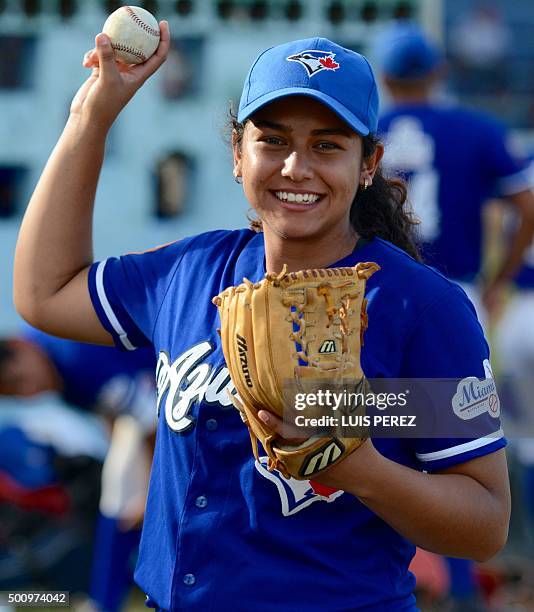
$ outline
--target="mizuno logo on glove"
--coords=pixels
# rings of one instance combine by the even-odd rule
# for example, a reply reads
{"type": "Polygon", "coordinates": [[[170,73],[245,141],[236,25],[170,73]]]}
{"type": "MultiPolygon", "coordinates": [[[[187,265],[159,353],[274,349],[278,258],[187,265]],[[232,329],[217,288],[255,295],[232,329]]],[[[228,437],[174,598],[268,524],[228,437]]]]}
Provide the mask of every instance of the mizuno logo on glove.
{"type": "Polygon", "coordinates": [[[248,366],[247,355],[247,344],[245,338],[236,333],[236,339],[239,357],[243,374],[247,385],[251,389],[253,386],[248,366]]]}

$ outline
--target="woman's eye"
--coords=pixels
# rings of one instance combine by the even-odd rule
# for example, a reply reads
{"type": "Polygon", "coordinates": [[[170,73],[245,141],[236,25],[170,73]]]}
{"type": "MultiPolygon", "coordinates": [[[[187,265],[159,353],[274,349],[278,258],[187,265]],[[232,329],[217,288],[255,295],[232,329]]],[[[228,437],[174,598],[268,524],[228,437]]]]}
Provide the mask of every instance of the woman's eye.
{"type": "Polygon", "coordinates": [[[281,138],[274,136],[266,136],[261,139],[261,141],[267,144],[274,145],[279,145],[283,144],[283,140],[281,138]]]}
{"type": "Polygon", "coordinates": [[[335,143],[331,142],[320,142],[315,146],[321,150],[333,150],[341,148],[335,143]]]}

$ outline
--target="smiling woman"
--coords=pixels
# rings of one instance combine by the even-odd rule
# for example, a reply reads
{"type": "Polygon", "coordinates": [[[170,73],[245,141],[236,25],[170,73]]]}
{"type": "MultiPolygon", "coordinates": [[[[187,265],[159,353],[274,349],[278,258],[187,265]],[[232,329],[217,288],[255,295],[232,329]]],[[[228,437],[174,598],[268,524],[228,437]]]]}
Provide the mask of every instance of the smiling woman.
{"type": "MultiPolygon", "coordinates": [[[[284,245],[291,241],[299,242],[300,261],[290,261],[290,269],[320,268],[349,254],[353,250],[356,240],[355,232],[350,223],[350,208],[362,179],[362,145],[360,136],[348,128],[343,120],[320,102],[300,96],[291,96],[274,102],[256,112],[245,124],[240,146],[234,146],[235,174],[242,176],[245,195],[263,222],[268,255],[267,270],[278,270],[287,262],[284,245]],[[316,253],[317,261],[311,261],[305,245],[319,241],[321,243],[316,253]],[[279,252],[279,257],[271,259],[271,253],[279,252]]],[[[371,178],[376,162],[369,160],[374,166],[366,169],[367,175],[371,178]]]]}
{"type": "MultiPolygon", "coordinates": [[[[510,503],[502,432],[497,415],[485,411],[477,417],[481,436],[447,435],[452,409],[448,402],[428,408],[436,425],[435,437],[370,438],[332,466],[320,467],[313,481],[287,479],[260,454],[254,462],[247,430],[236,411],[227,409],[235,392],[222,351],[218,315],[210,299],[246,277],[245,290],[257,287],[267,273],[268,282],[280,283],[282,265],[296,277],[339,278],[365,265],[379,271],[366,281],[368,323],[360,366],[368,378],[489,378],[489,349],[470,303],[461,289],[419,261],[411,233],[413,222],[403,208],[406,192],[401,183],[384,179],[378,168],[384,147],[376,140],[378,97],[374,74],[365,58],[324,38],[299,40],[268,49],[256,59],[246,79],[237,117],[233,119],[234,172],[264,231],[220,230],[187,238],[147,252],[92,263],[91,218],[106,136],[117,115],[147,78],[164,62],[169,46],[168,26],[162,21],[160,47],[148,62],[134,67],[116,64],[108,39],[102,34],[83,62],[94,71],[73,99],[69,121],[38,183],[22,224],[16,256],[15,301],[20,313],[35,325],[57,334],[92,342],[113,343],[129,351],[148,344],[159,356],[157,371],[159,420],[157,441],[136,577],[151,606],[164,610],[204,609],[263,610],[415,610],[414,579],[408,569],[415,545],[453,556],[487,559],[500,549],[506,540],[510,503]]],[[[282,438],[282,423],[267,407],[258,412],[271,437],[282,438]]],[[[294,340],[292,318],[280,322],[294,340]]],[[[311,315],[316,296],[306,296],[311,315]]]]}
{"type": "MultiPolygon", "coordinates": [[[[315,100],[296,95],[275,102],[265,107],[244,124],[231,114],[232,141],[234,156],[234,177],[242,177],[247,198],[256,210],[261,221],[252,223],[252,228],[263,229],[262,222],[266,224],[265,240],[272,232],[282,238],[298,237],[303,256],[306,238],[322,242],[316,250],[324,256],[313,266],[309,259],[299,267],[322,267],[325,262],[342,259],[328,252],[333,248],[339,252],[352,250],[358,236],[365,238],[381,237],[400,247],[415,258],[419,259],[412,228],[419,223],[404,207],[406,191],[403,181],[384,178],[378,165],[383,153],[383,146],[373,134],[362,136],[350,129],[339,116],[315,100]],[[271,200],[271,210],[262,210],[254,203],[257,193],[247,178],[258,168],[262,175],[275,174],[273,187],[267,190],[288,210],[305,213],[320,207],[325,212],[316,214],[317,233],[309,226],[299,235],[299,223],[307,223],[311,216],[286,220],[289,227],[282,230],[281,206],[271,200]],[[286,123],[273,121],[273,116],[286,115],[286,123]],[[328,191],[328,184],[335,190],[335,201],[328,191]],[[242,147],[246,134],[246,148],[242,147]],[[269,216],[273,217],[273,222],[269,224],[269,216]],[[318,186],[321,182],[323,191],[318,186]]],[[[273,263],[268,269],[281,269],[280,265],[273,263]]],[[[256,172],[251,180],[258,179],[256,172]]]]}

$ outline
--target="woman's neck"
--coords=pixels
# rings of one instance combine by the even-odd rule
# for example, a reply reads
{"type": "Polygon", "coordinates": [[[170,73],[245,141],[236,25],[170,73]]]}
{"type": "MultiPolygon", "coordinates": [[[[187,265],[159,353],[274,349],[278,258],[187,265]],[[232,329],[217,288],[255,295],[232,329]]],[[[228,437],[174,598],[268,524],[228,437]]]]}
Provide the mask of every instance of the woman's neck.
{"type": "Polygon", "coordinates": [[[267,273],[279,273],[286,263],[289,272],[307,269],[325,268],[349,255],[354,250],[358,237],[356,233],[351,231],[350,235],[333,240],[329,237],[311,240],[301,239],[292,240],[273,235],[267,232],[264,237],[265,241],[266,269],[267,273]]]}

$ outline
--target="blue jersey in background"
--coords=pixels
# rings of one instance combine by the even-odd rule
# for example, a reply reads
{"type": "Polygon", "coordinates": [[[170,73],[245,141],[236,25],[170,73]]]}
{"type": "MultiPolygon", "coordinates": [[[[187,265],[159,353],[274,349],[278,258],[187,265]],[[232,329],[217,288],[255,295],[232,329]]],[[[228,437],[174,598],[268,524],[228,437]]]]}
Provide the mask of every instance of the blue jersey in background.
{"type": "Polygon", "coordinates": [[[105,394],[111,393],[110,381],[116,389],[113,393],[114,399],[120,386],[121,404],[134,403],[134,397],[129,399],[125,396],[134,393],[135,382],[140,375],[154,378],[156,360],[152,349],[146,348],[134,353],[125,353],[113,347],[88,344],[55,337],[25,325],[20,336],[41,348],[53,363],[61,377],[64,386],[62,396],[65,402],[76,407],[87,409],[95,408],[103,399],[105,394]],[[130,390],[126,389],[128,381],[131,386],[130,390]]]}
{"type": "Polygon", "coordinates": [[[410,182],[408,199],[421,221],[419,230],[425,262],[435,267],[451,279],[469,282],[480,272],[482,249],[482,208],[486,201],[497,194],[502,197],[523,191],[529,184],[526,164],[515,154],[504,126],[492,118],[482,113],[451,106],[421,103],[414,105],[399,105],[383,115],[379,123],[379,132],[386,145],[383,164],[388,173],[399,173],[410,182]]]}

